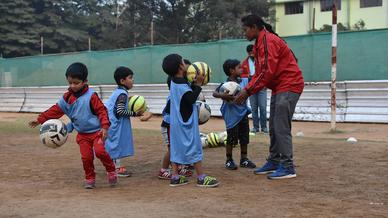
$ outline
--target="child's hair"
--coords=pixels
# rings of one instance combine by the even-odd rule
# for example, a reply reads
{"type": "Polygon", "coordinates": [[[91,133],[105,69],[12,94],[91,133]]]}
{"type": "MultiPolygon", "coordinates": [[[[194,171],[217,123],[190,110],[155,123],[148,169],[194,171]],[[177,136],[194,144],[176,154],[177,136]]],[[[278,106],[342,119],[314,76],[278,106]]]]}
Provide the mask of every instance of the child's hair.
{"type": "MultiPolygon", "coordinates": [[[[168,86],[169,91],[170,90],[172,77],[170,75],[167,77],[167,81],[166,82],[168,86]]],[[[191,63],[188,59],[184,59],[184,63],[187,65],[191,65],[191,63]]]]}
{"type": "Polygon", "coordinates": [[[179,68],[182,63],[182,59],[183,59],[180,55],[176,54],[171,54],[167,56],[163,59],[162,67],[164,72],[169,75],[172,76],[176,75],[178,72],[179,68]]]}
{"type": "Polygon", "coordinates": [[[254,51],[253,50],[253,45],[251,44],[247,46],[246,49],[247,53],[254,51]]]}
{"type": "Polygon", "coordinates": [[[264,21],[262,18],[257,15],[253,14],[249,15],[248,15],[242,18],[241,20],[244,26],[248,27],[252,27],[251,28],[255,26],[259,29],[261,30],[264,28],[271,33],[276,34],[274,35],[279,36],[273,30],[271,25],[265,22],[264,21]]]}
{"type": "Polygon", "coordinates": [[[75,78],[80,80],[83,81],[87,80],[88,72],[87,66],[82,63],[78,62],[71,64],[67,69],[65,74],[66,78],[71,77],[71,78],[75,78]]]}
{"type": "Polygon", "coordinates": [[[224,62],[223,67],[224,73],[228,76],[230,76],[230,69],[234,69],[236,66],[240,64],[240,61],[236,59],[228,59],[224,62]]]}
{"type": "Polygon", "coordinates": [[[191,65],[192,64],[188,59],[184,59],[184,63],[187,65],[191,65]]]}
{"type": "Polygon", "coordinates": [[[118,85],[122,85],[120,81],[122,80],[120,79],[124,79],[130,75],[133,75],[134,74],[132,70],[126,67],[122,66],[121,66],[117,68],[114,73],[114,78],[117,84],[118,85]]]}

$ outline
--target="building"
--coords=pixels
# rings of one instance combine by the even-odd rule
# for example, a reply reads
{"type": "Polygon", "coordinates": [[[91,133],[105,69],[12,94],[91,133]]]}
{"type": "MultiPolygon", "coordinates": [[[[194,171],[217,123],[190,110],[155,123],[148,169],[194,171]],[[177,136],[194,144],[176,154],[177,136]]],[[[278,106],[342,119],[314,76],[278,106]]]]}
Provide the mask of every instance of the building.
{"type": "MultiPolygon", "coordinates": [[[[331,25],[332,21],[332,14],[331,12],[333,0],[281,0],[275,0],[276,20],[276,31],[279,35],[284,36],[300,35],[309,33],[314,29],[318,30],[325,25],[331,25]]],[[[338,19],[337,23],[342,23],[347,29],[357,29],[356,24],[362,22],[365,24],[364,29],[373,29],[388,28],[388,0],[336,0],[338,11],[338,19]]]]}

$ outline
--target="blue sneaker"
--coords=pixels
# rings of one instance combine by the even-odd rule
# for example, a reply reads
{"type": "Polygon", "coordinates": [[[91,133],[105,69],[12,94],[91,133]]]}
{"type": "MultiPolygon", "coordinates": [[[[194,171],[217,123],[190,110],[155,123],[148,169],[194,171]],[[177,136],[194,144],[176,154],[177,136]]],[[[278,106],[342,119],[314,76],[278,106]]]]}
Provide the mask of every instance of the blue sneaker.
{"type": "Polygon", "coordinates": [[[283,166],[283,164],[280,164],[276,171],[268,175],[268,179],[285,179],[294,178],[296,177],[296,173],[293,165],[286,167],[283,166]]]}
{"type": "Polygon", "coordinates": [[[237,165],[234,163],[233,159],[228,159],[230,160],[227,160],[225,164],[225,168],[229,170],[235,170],[237,169],[237,165]]]}
{"type": "Polygon", "coordinates": [[[279,165],[269,160],[267,160],[267,162],[261,167],[254,170],[254,174],[260,175],[274,172],[277,170],[278,166],[279,165]]]}

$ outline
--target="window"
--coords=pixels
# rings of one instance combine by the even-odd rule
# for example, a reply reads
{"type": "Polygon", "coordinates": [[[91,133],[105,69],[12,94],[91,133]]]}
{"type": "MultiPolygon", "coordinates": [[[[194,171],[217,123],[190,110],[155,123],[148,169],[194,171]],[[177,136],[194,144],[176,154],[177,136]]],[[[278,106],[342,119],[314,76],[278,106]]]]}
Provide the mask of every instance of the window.
{"type": "Polygon", "coordinates": [[[293,2],[285,3],[285,13],[286,15],[295,14],[303,14],[303,1],[299,1],[297,2],[293,2]]]}
{"type": "MultiPolygon", "coordinates": [[[[321,11],[331,11],[332,9],[333,4],[333,0],[322,0],[320,1],[321,11]]],[[[335,0],[336,4],[337,10],[341,10],[341,0],[335,0]]]]}
{"type": "Polygon", "coordinates": [[[360,0],[360,7],[362,8],[371,7],[375,7],[382,6],[382,0],[360,0]]]}

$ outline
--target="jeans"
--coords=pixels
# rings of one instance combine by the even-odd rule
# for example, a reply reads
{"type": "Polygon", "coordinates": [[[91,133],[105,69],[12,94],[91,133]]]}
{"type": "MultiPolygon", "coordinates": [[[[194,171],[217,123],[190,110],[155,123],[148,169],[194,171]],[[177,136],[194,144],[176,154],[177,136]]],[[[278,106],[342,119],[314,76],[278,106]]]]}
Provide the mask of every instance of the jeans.
{"type": "Polygon", "coordinates": [[[261,130],[267,129],[267,89],[264,89],[259,92],[250,96],[249,98],[252,111],[253,124],[253,128],[257,131],[259,131],[261,126],[261,130]],[[260,115],[259,112],[258,112],[260,109],[260,115]]]}
{"type": "Polygon", "coordinates": [[[291,127],[292,119],[295,109],[295,108],[301,94],[290,92],[285,92],[274,95],[273,94],[271,98],[270,113],[269,123],[270,143],[269,153],[270,152],[268,159],[276,163],[282,163],[285,167],[292,166],[293,162],[293,148],[291,131],[291,127]]]}

